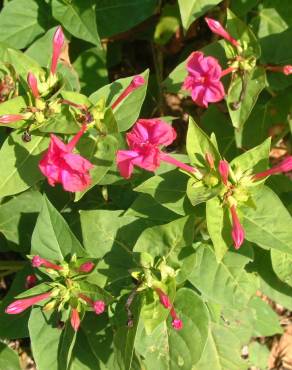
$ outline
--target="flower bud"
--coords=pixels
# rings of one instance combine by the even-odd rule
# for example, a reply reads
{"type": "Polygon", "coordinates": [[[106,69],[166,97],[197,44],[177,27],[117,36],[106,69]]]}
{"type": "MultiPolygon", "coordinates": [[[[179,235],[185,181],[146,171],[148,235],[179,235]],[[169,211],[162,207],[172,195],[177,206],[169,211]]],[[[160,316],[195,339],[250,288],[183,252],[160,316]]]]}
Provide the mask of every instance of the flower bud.
{"type": "Polygon", "coordinates": [[[224,28],[219,22],[213,19],[206,17],[205,16],[205,20],[208,26],[213,33],[217,34],[225,39],[230,42],[233,46],[237,47],[239,46],[239,42],[232,37],[224,28]]]}
{"type": "Polygon", "coordinates": [[[96,314],[99,315],[103,313],[105,309],[105,302],[101,300],[98,300],[93,303],[93,308],[96,314]]]}
{"type": "Polygon", "coordinates": [[[222,181],[227,187],[228,182],[229,170],[229,166],[228,162],[224,160],[220,160],[218,168],[218,170],[221,176],[222,181]]]}

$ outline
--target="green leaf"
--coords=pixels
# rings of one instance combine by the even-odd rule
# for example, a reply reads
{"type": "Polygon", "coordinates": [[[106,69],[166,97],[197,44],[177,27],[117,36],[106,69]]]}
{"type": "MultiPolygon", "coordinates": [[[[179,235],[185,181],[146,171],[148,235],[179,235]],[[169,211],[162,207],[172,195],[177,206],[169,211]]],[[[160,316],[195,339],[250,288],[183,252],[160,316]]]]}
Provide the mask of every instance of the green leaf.
{"type": "MultiPolygon", "coordinates": [[[[27,108],[28,104],[27,99],[23,98],[25,97],[18,96],[18,97],[13,98],[6,101],[0,104],[0,115],[11,114],[18,114],[20,113],[27,108]]],[[[22,128],[25,124],[25,120],[21,120],[16,122],[12,123],[1,124],[1,126],[6,126],[15,129],[22,128]]],[[[19,136],[22,134],[18,134],[19,136]]]]}
{"type": "Polygon", "coordinates": [[[190,116],[189,122],[186,145],[188,155],[190,159],[191,164],[196,165],[202,167],[206,166],[205,154],[208,153],[212,155],[216,164],[220,159],[220,155],[217,149],[212,142],[205,132],[198,126],[194,120],[190,116]]]}
{"type": "Polygon", "coordinates": [[[101,48],[101,45],[97,29],[95,11],[95,2],[92,0],[74,0],[74,2],[65,2],[61,0],[52,0],[52,9],[53,17],[63,25],[65,29],[69,31],[73,36],[91,43],[95,45],[99,48],[101,48]]]}
{"type": "Polygon", "coordinates": [[[291,287],[292,285],[292,256],[291,254],[283,253],[275,249],[274,248],[271,252],[272,263],[273,269],[278,277],[285,283],[290,285],[291,287]]]}
{"type": "Polygon", "coordinates": [[[48,368],[52,370],[67,370],[72,351],[72,347],[74,344],[76,334],[71,327],[69,328],[70,323],[68,321],[63,330],[58,328],[58,320],[55,314],[44,313],[40,308],[34,308],[31,313],[29,321],[29,330],[33,355],[37,366],[38,370],[47,370],[48,368]]]}
{"type": "Polygon", "coordinates": [[[204,14],[211,8],[220,3],[220,0],[191,0],[187,1],[183,0],[178,0],[181,17],[183,26],[186,31],[194,20],[195,20],[204,14]]]}
{"type": "Polygon", "coordinates": [[[118,145],[117,139],[111,135],[101,136],[96,137],[90,136],[92,137],[81,138],[78,145],[78,148],[82,156],[86,157],[95,167],[90,171],[91,179],[91,184],[85,191],[81,192],[77,192],[75,196],[75,201],[79,200],[94,186],[99,183],[101,179],[105,176],[112,166],[114,162],[118,145]]]}
{"type": "Polygon", "coordinates": [[[212,323],[204,351],[200,360],[193,369],[196,370],[210,370],[208,369],[217,370],[246,370],[248,365],[242,360],[241,355],[241,346],[240,339],[233,333],[229,329],[222,325],[216,323],[212,323]]]}
{"type": "Polygon", "coordinates": [[[244,271],[244,267],[247,262],[249,262],[249,257],[244,256],[234,252],[227,252],[221,261],[222,262],[217,262],[215,254],[211,247],[205,244],[202,244],[198,247],[196,255],[197,255],[196,263],[191,274],[189,275],[188,280],[206,297],[216,303],[222,304],[228,307],[245,308],[257,289],[257,285],[252,276],[244,271]]]}
{"type": "Polygon", "coordinates": [[[270,355],[270,351],[268,347],[264,344],[259,344],[261,343],[255,341],[251,343],[250,343],[248,347],[248,352],[249,362],[252,367],[263,369],[267,368],[267,366],[269,359],[270,355]]]}
{"type": "Polygon", "coordinates": [[[65,221],[58,211],[53,206],[49,201],[45,195],[43,201],[42,208],[37,220],[37,222],[32,237],[32,245],[31,254],[38,254],[42,257],[51,260],[63,261],[65,257],[72,255],[75,253],[80,257],[84,256],[85,252],[77,239],[74,235],[65,221]]]}
{"type": "Polygon", "coordinates": [[[38,164],[43,152],[47,149],[49,142],[49,138],[42,136],[36,136],[34,133],[30,142],[24,143],[21,137],[21,133],[17,132],[13,132],[6,140],[0,150],[0,170],[1,174],[0,187],[0,197],[16,194],[29,188],[42,178],[42,174],[38,168],[38,164]]]}
{"type": "Polygon", "coordinates": [[[0,40],[15,48],[22,49],[26,47],[45,31],[47,25],[49,9],[48,5],[44,2],[40,2],[32,0],[15,0],[8,3],[1,12],[0,17],[0,40]]]}
{"type": "Polygon", "coordinates": [[[134,252],[146,252],[154,258],[163,256],[166,261],[175,268],[180,267],[180,260],[179,256],[183,248],[191,245],[194,237],[194,216],[189,216],[180,218],[167,224],[146,229],[141,235],[137,241],[134,248],[134,252]],[[153,243],[154,239],[156,243],[153,243]]]}
{"type": "Polygon", "coordinates": [[[0,342],[0,368],[4,370],[21,370],[19,361],[19,357],[17,353],[11,349],[5,344],[0,342]]]}
{"type": "Polygon", "coordinates": [[[202,181],[198,181],[194,178],[190,178],[188,181],[187,188],[187,195],[192,205],[195,206],[201,203],[206,202],[210,199],[214,197],[219,193],[221,188],[220,183],[218,187],[209,188],[204,185],[202,181]]]}
{"type": "Polygon", "coordinates": [[[161,369],[178,370],[176,369],[188,370],[192,368],[199,360],[204,349],[208,334],[209,317],[208,312],[204,303],[198,295],[193,291],[186,288],[182,288],[177,292],[174,304],[176,310],[183,323],[183,330],[176,331],[172,328],[169,320],[168,324],[164,323],[158,326],[151,335],[147,336],[143,329],[140,333],[139,340],[135,341],[137,350],[145,359],[145,364],[148,370],[161,369]]]}
{"type": "Polygon", "coordinates": [[[179,10],[177,4],[172,5],[167,3],[163,8],[160,17],[159,21],[156,26],[154,36],[154,42],[160,45],[164,45],[168,43],[171,39],[180,26],[180,21],[179,10]]]}
{"type": "MultiPolygon", "coordinates": [[[[139,116],[140,111],[144,100],[146,95],[147,87],[148,82],[149,70],[139,74],[145,78],[145,84],[141,86],[135,90],[130,94],[116,107],[114,111],[114,115],[118,125],[120,131],[125,131],[129,129],[136,121],[139,116]]],[[[110,84],[103,87],[88,97],[94,105],[102,98],[105,98],[106,102],[106,106],[110,106],[118,97],[129,85],[133,78],[133,76],[128,78],[119,79],[110,84]]]]}
{"type": "Polygon", "coordinates": [[[158,4],[158,0],[98,0],[96,7],[96,16],[99,34],[103,38],[112,36],[119,33],[124,32],[153,15],[158,4]]]}
{"type": "Polygon", "coordinates": [[[0,232],[4,234],[6,238],[9,242],[13,243],[12,247],[19,250],[19,246],[21,246],[21,250],[29,251],[31,236],[36,219],[41,207],[41,201],[42,197],[40,193],[36,191],[29,191],[21,194],[19,196],[15,196],[10,200],[0,205],[0,232]]]}
{"type": "Polygon", "coordinates": [[[207,201],[206,206],[206,214],[207,228],[211,239],[213,243],[216,257],[219,262],[226,253],[231,245],[232,245],[231,230],[230,222],[227,208],[222,206],[218,197],[214,197],[214,198],[207,201]]]}
{"type": "Polygon", "coordinates": [[[246,92],[243,99],[240,103],[238,109],[234,110],[232,106],[234,102],[235,103],[239,101],[242,90],[242,81],[239,75],[232,80],[229,87],[227,96],[226,100],[228,108],[229,113],[232,121],[233,126],[238,130],[238,135],[240,135],[244,125],[248,118],[252,110],[255,105],[257,100],[260,93],[267,85],[266,81],[266,77],[265,68],[257,67],[245,75],[246,81],[246,92]]]}
{"type": "Polygon", "coordinates": [[[263,186],[251,189],[251,195],[256,205],[256,209],[241,206],[243,217],[243,225],[246,235],[246,239],[257,244],[263,248],[268,249],[275,249],[288,254],[292,256],[292,241],[291,237],[292,221],[291,216],[275,193],[267,187],[263,186]]]}
{"type": "Polygon", "coordinates": [[[134,189],[135,191],[148,194],[150,195],[160,204],[174,212],[183,216],[188,213],[190,213],[193,209],[186,195],[187,178],[186,174],[180,172],[176,170],[174,170],[163,174],[159,176],[154,176],[144,182],[134,189]]]}

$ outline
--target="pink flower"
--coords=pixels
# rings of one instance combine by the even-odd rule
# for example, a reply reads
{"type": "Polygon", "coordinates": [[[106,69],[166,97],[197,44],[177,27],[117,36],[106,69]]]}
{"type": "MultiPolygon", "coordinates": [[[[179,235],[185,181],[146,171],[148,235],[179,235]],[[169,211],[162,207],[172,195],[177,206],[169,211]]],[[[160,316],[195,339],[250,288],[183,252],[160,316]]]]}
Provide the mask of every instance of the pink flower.
{"type": "Polygon", "coordinates": [[[224,160],[220,160],[218,168],[219,172],[221,176],[222,181],[226,186],[228,182],[229,169],[229,165],[228,162],[224,160]]]}
{"type": "Polygon", "coordinates": [[[35,255],[32,260],[32,266],[36,268],[43,266],[47,268],[49,268],[55,270],[62,270],[62,266],[57,265],[52,263],[49,261],[37,255],[35,255]]]}
{"type": "Polygon", "coordinates": [[[282,173],[288,172],[292,170],[292,156],[287,156],[282,162],[268,170],[261,172],[253,176],[254,181],[255,180],[259,180],[273,174],[282,173]]]}
{"type": "Polygon", "coordinates": [[[18,121],[23,120],[26,118],[23,115],[19,114],[5,114],[0,116],[0,123],[6,124],[9,123],[17,122],[18,121]]]}
{"type": "Polygon", "coordinates": [[[126,88],[111,106],[112,110],[114,110],[128,95],[141,86],[145,84],[145,80],[143,76],[139,75],[136,75],[132,80],[128,87],[126,88]]]}
{"type": "Polygon", "coordinates": [[[230,209],[232,217],[232,238],[234,242],[234,245],[236,249],[239,249],[243,242],[245,237],[245,233],[243,228],[241,224],[240,223],[238,216],[236,212],[236,208],[233,204],[230,209]]]}
{"type": "Polygon", "coordinates": [[[292,65],[285,65],[283,68],[283,72],[285,75],[289,75],[292,74],[292,65]]]}
{"type": "Polygon", "coordinates": [[[181,330],[183,327],[183,323],[181,319],[180,320],[174,308],[172,306],[170,313],[172,317],[173,321],[172,319],[172,325],[175,330],[181,330]]]}
{"type": "Polygon", "coordinates": [[[37,281],[37,277],[35,275],[31,274],[26,277],[25,288],[28,289],[29,289],[36,285],[37,281]]]}
{"type": "Polygon", "coordinates": [[[93,262],[89,261],[84,263],[79,267],[79,271],[84,273],[88,273],[91,272],[95,265],[93,262]]]}
{"type": "Polygon", "coordinates": [[[171,309],[172,307],[172,305],[169,298],[161,289],[158,288],[154,290],[157,292],[157,293],[159,297],[160,303],[167,309],[171,309]]]}
{"type": "Polygon", "coordinates": [[[176,166],[181,168],[186,171],[193,172],[197,171],[196,169],[181,162],[160,151],[160,146],[166,146],[172,143],[176,137],[176,133],[174,129],[165,122],[157,118],[152,119],[142,119],[138,120],[131,131],[126,136],[127,142],[130,150],[119,150],[117,153],[117,165],[122,176],[127,179],[131,176],[134,166],[140,167],[149,171],[155,171],[159,166],[161,160],[175,165],[176,166]]]}
{"type": "Polygon", "coordinates": [[[72,308],[71,313],[71,320],[70,320],[72,328],[73,328],[75,332],[78,331],[78,330],[80,326],[80,319],[78,310],[76,308],[72,308]]]}
{"type": "Polygon", "coordinates": [[[40,96],[38,89],[37,80],[34,74],[30,72],[29,71],[27,78],[27,82],[31,90],[33,95],[35,98],[39,98],[40,96]]]}
{"type": "Polygon", "coordinates": [[[89,174],[89,170],[94,167],[89,161],[78,154],[73,154],[72,151],[80,138],[86,129],[85,124],[82,128],[73,138],[68,144],[63,143],[57,136],[51,134],[51,140],[49,148],[39,163],[39,167],[44,176],[46,176],[50,185],[54,187],[56,183],[61,183],[65,191],[75,192],[84,190],[90,185],[91,179],[89,174]]]}
{"type": "Polygon", "coordinates": [[[184,81],[183,88],[189,91],[194,102],[200,106],[206,108],[208,107],[208,103],[221,101],[225,95],[224,86],[220,80],[222,71],[221,67],[219,63],[216,58],[210,57],[205,57],[202,52],[193,52],[190,56],[187,63],[187,68],[188,74],[184,81]]]}
{"type": "Polygon", "coordinates": [[[50,297],[51,293],[52,292],[48,292],[36,296],[17,300],[13,302],[6,308],[5,312],[8,314],[18,314],[22,312],[33,305],[41,301],[50,297]]]}
{"type": "Polygon", "coordinates": [[[99,315],[103,313],[105,309],[105,302],[101,300],[98,300],[93,303],[93,308],[96,314],[99,315]]]}
{"type": "Polygon", "coordinates": [[[61,52],[64,42],[65,38],[64,37],[63,31],[61,26],[58,26],[55,32],[53,39],[53,51],[51,63],[51,68],[50,70],[52,74],[55,74],[59,57],[60,57],[61,52]]]}
{"type": "Polygon", "coordinates": [[[223,27],[219,22],[213,19],[206,17],[205,16],[205,20],[208,26],[213,33],[217,34],[225,39],[230,42],[233,46],[237,47],[239,46],[239,42],[230,35],[223,27]]]}
{"type": "Polygon", "coordinates": [[[278,72],[282,73],[286,75],[288,75],[292,74],[292,65],[279,66],[267,65],[266,64],[265,68],[270,71],[274,72],[278,72]]]}

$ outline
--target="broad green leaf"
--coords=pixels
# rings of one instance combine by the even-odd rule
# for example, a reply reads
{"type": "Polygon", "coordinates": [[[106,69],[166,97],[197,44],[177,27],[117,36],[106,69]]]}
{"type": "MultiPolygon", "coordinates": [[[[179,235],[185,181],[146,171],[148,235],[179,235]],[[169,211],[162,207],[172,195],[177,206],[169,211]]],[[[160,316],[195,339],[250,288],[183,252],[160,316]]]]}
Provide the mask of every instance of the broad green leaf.
{"type": "Polygon", "coordinates": [[[291,236],[292,224],[292,220],[291,216],[275,193],[267,187],[261,186],[252,189],[251,193],[253,200],[256,205],[256,209],[241,206],[243,218],[243,225],[246,235],[246,239],[266,249],[275,249],[288,254],[292,256],[292,241],[291,236]]]}
{"type": "Polygon", "coordinates": [[[206,202],[210,199],[216,196],[220,192],[221,188],[221,184],[215,187],[211,188],[210,188],[204,185],[202,181],[198,181],[194,178],[190,178],[188,181],[187,186],[187,195],[192,205],[195,206],[201,203],[206,202]]]}
{"type": "MultiPolygon", "coordinates": [[[[28,101],[24,97],[20,96],[13,98],[4,102],[0,104],[0,115],[11,114],[19,114],[24,110],[26,109],[28,105],[28,101]]],[[[2,124],[1,122],[1,126],[5,126],[9,127],[13,129],[16,129],[25,127],[25,120],[21,120],[13,123],[2,124]]],[[[18,133],[19,137],[20,136],[22,135],[18,133]]]]}
{"type": "Polygon", "coordinates": [[[158,0],[99,0],[96,5],[96,15],[98,30],[101,37],[109,37],[119,33],[124,32],[153,15],[158,4],[158,0]]]}
{"type": "Polygon", "coordinates": [[[4,370],[21,370],[20,366],[19,357],[17,353],[10,348],[5,344],[0,342],[0,368],[4,370]]]}
{"type": "Polygon", "coordinates": [[[231,230],[230,222],[227,208],[222,205],[218,197],[214,197],[206,202],[206,216],[207,228],[211,239],[213,243],[216,257],[219,262],[226,253],[231,245],[232,245],[231,230]]]}
{"type": "Polygon", "coordinates": [[[202,167],[206,167],[206,163],[205,156],[207,152],[212,155],[214,159],[216,165],[220,159],[220,155],[217,149],[212,142],[205,132],[198,126],[194,120],[190,116],[189,122],[186,145],[188,155],[192,164],[202,167]]]}
{"type": "Polygon", "coordinates": [[[243,173],[250,170],[252,174],[258,173],[267,169],[269,158],[271,144],[271,140],[272,139],[268,138],[261,144],[245,152],[232,160],[230,164],[233,167],[240,170],[243,173]]]}
{"type": "Polygon", "coordinates": [[[65,29],[69,31],[73,36],[91,43],[95,45],[99,48],[101,48],[101,45],[97,29],[95,13],[95,2],[91,0],[74,0],[74,2],[65,2],[61,0],[52,0],[52,9],[53,17],[63,25],[65,29]]]}
{"type": "Polygon", "coordinates": [[[246,78],[246,91],[244,94],[243,100],[237,105],[239,105],[238,109],[233,109],[233,104],[239,102],[240,96],[243,88],[242,83],[240,76],[237,76],[230,84],[226,100],[229,112],[232,122],[233,126],[239,131],[238,135],[240,135],[244,125],[250,114],[256,102],[261,91],[265,88],[266,84],[266,74],[264,68],[257,67],[247,74],[244,78],[246,78]]]}
{"type": "Polygon", "coordinates": [[[29,330],[33,355],[37,366],[38,370],[47,370],[48,368],[52,370],[67,370],[72,351],[72,346],[74,342],[76,334],[69,326],[71,322],[67,322],[64,329],[62,330],[58,328],[59,321],[55,313],[51,314],[45,313],[39,308],[34,308],[31,313],[29,321],[29,330]]]}
{"type": "Polygon", "coordinates": [[[134,252],[146,252],[154,258],[163,256],[164,259],[175,268],[180,267],[180,255],[184,247],[191,246],[194,236],[194,216],[187,216],[173,221],[167,224],[146,229],[141,235],[137,241],[134,248],[134,252]]]}
{"type": "MultiPolygon", "coordinates": [[[[147,87],[148,82],[149,70],[139,74],[145,78],[145,84],[141,86],[135,90],[130,94],[116,107],[114,111],[114,115],[118,125],[120,131],[125,131],[129,129],[136,121],[138,117],[144,100],[146,95],[147,87]]],[[[110,84],[103,87],[88,97],[94,105],[102,98],[105,98],[106,104],[108,107],[112,104],[125,89],[129,85],[133,78],[133,76],[128,78],[119,79],[110,84]]]]}
{"type": "Polygon", "coordinates": [[[244,271],[244,267],[247,262],[249,262],[249,258],[234,252],[227,252],[221,262],[217,262],[215,254],[211,247],[205,244],[198,247],[196,255],[197,255],[196,263],[191,274],[189,275],[188,280],[207,298],[216,303],[222,304],[228,307],[236,307],[239,309],[246,306],[257,289],[257,285],[252,276],[244,271]]]}
{"type": "Polygon", "coordinates": [[[176,310],[184,325],[182,330],[176,331],[171,327],[170,320],[166,323],[160,324],[151,335],[147,336],[143,329],[140,333],[140,337],[137,338],[136,347],[138,352],[144,357],[146,366],[148,370],[159,369],[178,370],[176,369],[189,370],[199,361],[205,346],[208,334],[209,316],[205,305],[199,296],[193,291],[186,288],[182,288],[177,292],[174,304],[176,310]]]}
{"type": "Polygon", "coordinates": [[[174,170],[163,174],[159,176],[154,176],[147,180],[143,183],[134,189],[135,191],[148,194],[152,196],[157,202],[165,207],[178,214],[183,215],[190,213],[193,209],[186,195],[186,191],[187,183],[188,178],[186,174],[174,170]]]}
{"type": "Polygon", "coordinates": [[[273,268],[276,274],[283,282],[292,286],[292,256],[291,254],[283,253],[275,249],[274,249],[272,250],[271,251],[271,255],[273,268]]]}
{"type": "Polygon", "coordinates": [[[0,40],[15,48],[22,49],[28,46],[32,41],[43,33],[44,33],[48,20],[49,6],[44,2],[40,2],[32,0],[15,0],[8,3],[1,12],[0,17],[0,40]]]}
{"type": "Polygon", "coordinates": [[[16,296],[14,297],[18,299],[34,296],[47,292],[52,289],[47,283],[41,283],[39,284],[38,284],[29,289],[28,289],[23,292],[22,292],[16,296]]]}
{"type": "Polygon", "coordinates": [[[248,354],[249,364],[253,367],[264,369],[266,368],[269,360],[270,355],[270,351],[268,347],[264,344],[260,344],[259,342],[254,341],[249,344],[248,349],[248,354]]]}
{"type": "Polygon", "coordinates": [[[233,12],[239,16],[243,16],[247,13],[254,7],[256,6],[257,2],[257,0],[247,0],[249,1],[243,0],[231,0],[231,4],[230,7],[233,12]]]}
{"type": "Polygon", "coordinates": [[[75,196],[75,201],[79,200],[94,186],[103,178],[110,169],[115,160],[116,152],[118,145],[117,139],[113,135],[100,136],[96,137],[90,137],[82,138],[78,145],[79,152],[95,166],[90,172],[91,178],[91,184],[85,191],[81,192],[77,192],[75,196]]]}
{"type": "Polygon", "coordinates": [[[208,369],[217,370],[246,370],[248,365],[248,364],[243,361],[241,357],[241,346],[240,339],[234,334],[226,327],[222,325],[215,323],[211,323],[211,327],[209,333],[206,345],[200,361],[191,369],[196,370],[210,370],[208,369]]]}
{"type": "Polygon", "coordinates": [[[220,3],[220,0],[178,0],[181,17],[183,26],[186,31],[194,20],[195,20],[204,14],[211,8],[220,3]]]}
{"type": "Polygon", "coordinates": [[[27,252],[29,252],[31,236],[36,219],[41,207],[41,201],[42,197],[40,193],[36,191],[29,191],[23,193],[18,196],[15,196],[10,200],[0,205],[0,232],[4,234],[12,247],[18,249],[21,245],[21,249],[27,252]]]}
{"type": "Polygon", "coordinates": [[[38,168],[38,164],[43,152],[48,148],[49,142],[49,138],[42,136],[36,136],[34,133],[30,142],[24,143],[21,137],[21,133],[15,131],[7,138],[0,150],[0,171],[1,175],[0,186],[0,197],[16,194],[27,189],[41,179],[42,175],[38,168]]]}
{"type": "Polygon", "coordinates": [[[166,4],[162,9],[159,21],[156,26],[154,36],[154,42],[160,45],[164,45],[168,43],[174,35],[177,30],[179,29],[180,25],[180,20],[179,9],[177,4],[166,4]]]}
{"type": "Polygon", "coordinates": [[[63,261],[65,257],[75,254],[80,257],[85,256],[85,252],[81,245],[61,215],[53,206],[49,201],[45,195],[43,201],[42,208],[37,220],[37,222],[32,237],[32,243],[31,254],[37,254],[44,258],[51,260],[63,261]]]}

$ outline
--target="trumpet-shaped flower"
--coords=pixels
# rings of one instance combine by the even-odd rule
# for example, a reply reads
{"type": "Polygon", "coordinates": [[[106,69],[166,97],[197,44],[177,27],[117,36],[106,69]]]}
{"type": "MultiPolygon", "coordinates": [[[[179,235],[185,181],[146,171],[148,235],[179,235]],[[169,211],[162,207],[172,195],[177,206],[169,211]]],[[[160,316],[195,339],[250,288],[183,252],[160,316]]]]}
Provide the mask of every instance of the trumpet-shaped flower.
{"type": "Polygon", "coordinates": [[[132,80],[128,87],[124,90],[114,102],[111,106],[111,107],[113,110],[130,94],[135,90],[141,86],[145,84],[145,80],[143,76],[139,75],[136,75],[132,80]]]}
{"type": "Polygon", "coordinates": [[[201,52],[193,52],[190,56],[187,62],[187,68],[188,74],[184,81],[183,86],[184,89],[189,91],[194,102],[199,106],[207,108],[209,103],[221,101],[225,95],[224,87],[220,79],[221,79],[222,69],[218,61],[214,57],[206,56],[201,52]]]}
{"type": "Polygon", "coordinates": [[[61,52],[64,42],[65,39],[62,28],[61,26],[58,26],[55,32],[53,39],[53,51],[50,70],[53,75],[57,72],[56,71],[58,60],[60,56],[61,52]]]}
{"type": "Polygon", "coordinates": [[[253,178],[255,180],[259,180],[273,174],[282,173],[288,172],[292,170],[292,156],[287,156],[282,162],[275,166],[270,169],[267,170],[254,175],[253,178]]]}
{"type": "Polygon", "coordinates": [[[8,314],[18,314],[22,312],[28,308],[41,301],[49,298],[51,294],[51,292],[47,292],[36,296],[17,300],[13,302],[6,308],[5,312],[8,314]]]}
{"type": "Polygon", "coordinates": [[[213,19],[206,17],[205,20],[208,26],[213,33],[217,34],[222,37],[228,41],[234,46],[236,47],[239,46],[239,42],[230,35],[219,22],[213,19]]]}
{"type": "Polygon", "coordinates": [[[232,238],[234,242],[234,245],[236,249],[239,249],[243,242],[245,237],[245,233],[243,228],[240,222],[236,211],[236,208],[233,204],[233,206],[231,206],[230,210],[232,218],[232,238]]]}

